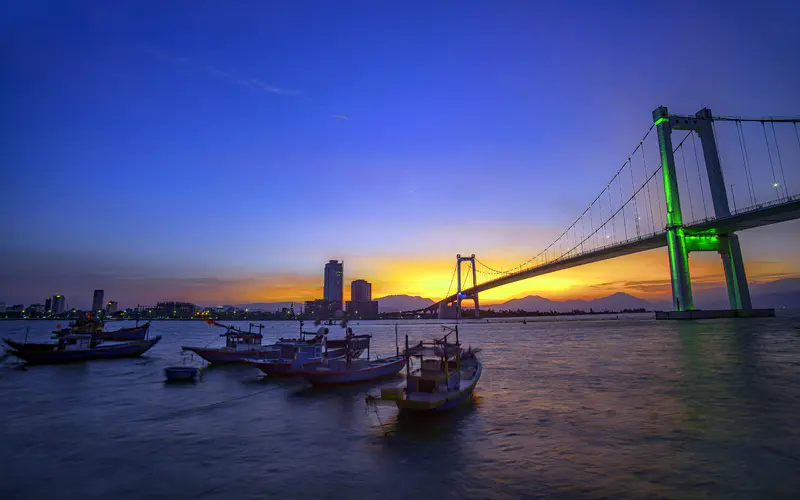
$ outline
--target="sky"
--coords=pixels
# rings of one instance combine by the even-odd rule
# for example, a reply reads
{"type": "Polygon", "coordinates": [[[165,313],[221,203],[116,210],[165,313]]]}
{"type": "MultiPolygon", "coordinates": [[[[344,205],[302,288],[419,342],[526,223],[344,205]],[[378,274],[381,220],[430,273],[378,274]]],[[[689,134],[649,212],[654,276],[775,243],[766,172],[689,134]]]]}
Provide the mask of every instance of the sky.
{"type": "MultiPolygon", "coordinates": [[[[0,303],[37,302],[60,292],[76,307],[89,307],[94,287],[125,307],[176,298],[202,304],[311,299],[321,297],[323,265],[330,259],[345,260],[345,282],[361,277],[373,281],[373,295],[404,294],[441,298],[447,290],[457,253],[472,254],[494,267],[512,267],[539,252],[581,213],[621,165],[650,126],[652,109],[665,104],[672,112],[691,114],[704,107],[726,116],[800,116],[799,10],[793,1],[739,2],[465,2],[281,1],[265,2],[29,1],[0,6],[2,134],[0,200],[0,303]]],[[[665,250],[656,250],[531,279],[485,293],[487,303],[532,294],[555,298],[590,298],[621,291],[648,298],[667,294],[669,273],[665,250]]],[[[750,281],[800,276],[800,222],[791,222],[741,233],[750,281]]],[[[698,283],[718,283],[723,273],[717,255],[692,255],[692,274],[698,283]]]]}

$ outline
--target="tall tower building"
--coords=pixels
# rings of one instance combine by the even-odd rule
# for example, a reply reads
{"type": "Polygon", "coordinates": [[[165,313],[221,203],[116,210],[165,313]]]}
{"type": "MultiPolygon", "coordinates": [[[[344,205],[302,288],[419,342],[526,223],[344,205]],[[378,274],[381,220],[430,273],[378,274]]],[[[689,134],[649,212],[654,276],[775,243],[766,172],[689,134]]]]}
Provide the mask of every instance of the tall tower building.
{"type": "Polygon", "coordinates": [[[371,288],[371,283],[362,279],[351,281],[351,301],[355,302],[366,301],[372,301],[371,288]]]}
{"type": "Polygon", "coordinates": [[[52,299],[52,309],[54,314],[60,314],[64,312],[66,304],[65,297],[62,295],[54,295],[52,299]]]}
{"type": "Polygon", "coordinates": [[[99,289],[94,291],[92,305],[92,313],[96,314],[102,312],[103,308],[104,290],[99,289]]]}
{"type": "Polygon", "coordinates": [[[337,302],[341,306],[343,299],[343,263],[336,260],[331,260],[325,265],[324,272],[324,291],[323,298],[327,301],[337,302]]]}

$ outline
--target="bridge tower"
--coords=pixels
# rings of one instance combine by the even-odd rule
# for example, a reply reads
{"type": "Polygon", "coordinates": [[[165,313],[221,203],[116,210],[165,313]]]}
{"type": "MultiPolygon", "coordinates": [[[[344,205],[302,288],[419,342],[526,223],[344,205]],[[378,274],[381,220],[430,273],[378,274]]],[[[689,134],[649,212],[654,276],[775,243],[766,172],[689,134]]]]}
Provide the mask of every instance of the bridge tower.
{"type": "Polygon", "coordinates": [[[474,306],[475,318],[480,318],[478,293],[476,292],[468,296],[462,293],[462,275],[461,268],[462,262],[469,262],[471,266],[473,286],[477,286],[477,275],[475,263],[475,253],[468,257],[463,257],[459,254],[457,254],[457,319],[461,319],[461,301],[465,298],[472,298],[474,301],[474,306]]]}
{"type": "Polygon", "coordinates": [[[715,217],[720,219],[731,215],[715,138],[711,111],[705,107],[693,116],[670,115],[666,107],[662,106],[653,111],[654,124],[657,128],[667,210],[667,238],[673,296],[673,306],[676,311],[694,310],[688,261],[689,253],[693,251],[717,251],[722,258],[731,310],[752,310],[752,305],[738,237],[734,232],[724,233],[713,231],[702,234],[688,234],[684,231],[671,135],[673,130],[683,130],[694,131],[700,137],[710,188],[715,217]]]}

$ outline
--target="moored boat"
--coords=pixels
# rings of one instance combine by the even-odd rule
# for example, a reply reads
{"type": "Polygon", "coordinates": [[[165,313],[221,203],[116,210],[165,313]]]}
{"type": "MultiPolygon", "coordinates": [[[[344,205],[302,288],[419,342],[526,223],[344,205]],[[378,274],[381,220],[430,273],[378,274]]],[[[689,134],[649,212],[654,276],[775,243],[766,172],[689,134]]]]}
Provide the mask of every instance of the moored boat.
{"type": "Polygon", "coordinates": [[[280,347],[280,357],[273,359],[244,359],[247,363],[255,366],[267,375],[276,376],[285,376],[302,375],[314,367],[328,361],[345,357],[349,348],[352,358],[358,358],[364,350],[368,348],[371,335],[352,335],[349,328],[346,339],[335,341],[328,341],[325,334],[317,341],[303,343],[287,342],[280,342],[275,345],[280,347]]]}
{"type": "Polygon", "coordinates": [[[477,356],[477,351],[471,349],[463,350],[458,341],[458,326],[443,338],[427,344],[422,342],[412,348],[408,348],[408,338],[406,337],[406,357],[407,369],[406,380],[395,387],[381,389],[380,396],[367,396],[368,401],[393,401],[401,410],[414,411],[443,411],[457,406],[467,400],[473,392],[482,372],[482,364],[477,356]],[[413,357],[419,360],[418,366],[413,370],[409,363],[413,357]],[[451,333],[455,333],[455,343],[448,343],[447,338],[451,333]]]}
{"type": "Polygon", "coordinates": [[[399,350],[395,356],[381,359],[369,359],[369,347],[367,343],[367,359],[358,359],[358,351],[357,347],[361,347],[362,336],[350,336],[346,339],[345,353],[344,357],[322,359],[321,363],[309,367],[302,375],[310,383],[315,386],[328,386],[350,384],[364,382],[395,375],[405,367],[405,355],[400,355],[399,350]]]}
{"type": "Polygon", "coordinates": [[[220,335],[226,338],[225,346],[218,347],[204,347],[182,346],[182,351],[192,352],[211,363],[233,363],[240,362],[246,358],[272,358],[278,356],[274,345],[262,345],[263,337],[261,333],[262,325],[255,325],[251,324],[247,332],[236,328],[218,323],[212,320],[208,320],[208,324],[227,328],[226,332],[220,335]],[[258,333],[252,332],[253,325],[259,328],[258,333]]]}
{"type": "Polygon", "coordinates": [[[251,324],[247,332],[231,326],[224,325],[208,319],[209,324],[226,328],[226,333],[219,335],[226,337],[226,345],[218,347],[204,347],[182,346],[183,351],[193,352],[210,363],[237,363],[242,362],[246,359],[277,359],[281,357],[282,350],[288,346],[318,342],[327,334],[328,328],[320,328],[317,333],[306,332],[302,330],[303,323],[300,324],[300,334],[298,338],[290,339],[280,339],[278,343],[267,345],[262,345],[263,337],[261,333],[264,326],[251,324]],[[252,331],[253,327],[260,328],[257,333],[252,331]]]}
{"type": "Polygon", "coordinates": [[[165,376],[168,381],[193,381],[199,376],[199,369],[191,366],[173,366],[164,369],[165,376]]]}
{"type": "Polygon", "coordinates": [[[17,342],[10,339],[3,339],[10,348],[9,353],[31,364],[44,364],[61,363],[101,359],[111,359],[141,356],[162,339],[160,335],[152,339],[110,343],[106,344],[100,340],[93,338],[92,334],[71,334],[60,337],[56,343],[37,343],[17,342]]]}
{"type": "MultiPolygon", "coordinates": [[[[93,337],[97,339],[109,341],[125,341],[142,340],[146,338],[150,327],[150,322],[139,326],[110,331],[98,331],[92,332],[93,337]]],[[[74,333],[69,329],[62,329],[62,330],[54,332],[56,337],[61,337],[74,333]]]]}
{"type": "Polygon", "coordinates": [[[89,333],[96,339],[110,341],[125,341],[142,340],[147,338],[150,322],[140,325],[134,327],[124,328],[112,331],[105,331],[105,326],[102,320],[87,313],[86,315],[78,319],[66,328],[60,329],[53,331],[55,338],[59,338],[73,334],[84,334],[89,333]]]}
{"type": "Polygon", "coordinates": [[[320,386],[343,385],[364,382],[395,375],[405,367],[405,358],[402,354],[389,358],[369,360],[340,358],[328,360],[312,367],[302,374],[305,379],[313,385],[320,386]]]}

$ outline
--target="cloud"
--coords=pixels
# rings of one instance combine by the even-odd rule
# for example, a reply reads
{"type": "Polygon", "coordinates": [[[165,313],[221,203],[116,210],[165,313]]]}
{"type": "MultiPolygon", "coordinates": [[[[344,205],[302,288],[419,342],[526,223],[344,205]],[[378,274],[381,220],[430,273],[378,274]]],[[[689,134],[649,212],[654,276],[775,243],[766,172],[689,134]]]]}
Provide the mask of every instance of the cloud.
{"type": "Polygon", "coordinates": [[[173,64],[182,65],[186,65],[202,71],[213,77],[226,80],[231,83],[270,93],[282,95],[298,95],[299,91],[281,88],[273,85],[268,84],[257,78],[236,73],[232,71],[218,68],[212,65],[198,65],[188,58],[176,56],[155,48],[149,47],[144,47],[144,49],[152,54],[158,59],[173,64]]]}

